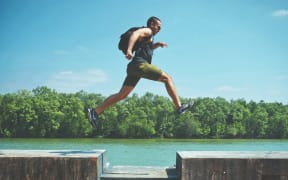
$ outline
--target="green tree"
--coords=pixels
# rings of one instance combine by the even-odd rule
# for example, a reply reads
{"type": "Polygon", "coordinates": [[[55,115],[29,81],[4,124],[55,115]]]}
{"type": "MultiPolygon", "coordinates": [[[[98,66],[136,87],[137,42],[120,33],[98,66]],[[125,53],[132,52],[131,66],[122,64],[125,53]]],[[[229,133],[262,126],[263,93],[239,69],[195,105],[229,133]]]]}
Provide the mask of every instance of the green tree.
{"type": "Polygon", "coordinates": [[[32,90],[32,91],[34,95],[34,107],[37,117],[37,118],[34,122],[33,126],[35,127],[35,136],[40,137],[55,137],[57,133],[57,131],[60,127],[60,124],[58,120],[59,116],[59,109],[60,105],[59,101],[59,97],[56,91],[43,86],[44,87],[37,87],[37,88],[32,90]]]}
{"type": "Polygon", "coordinates": [[[195,108],[194,107],[195,113],[196,118],[201,122],[201,129],[202,133],[201,134],[205,137],[220,137],[224,136],[226,127],[226,123],[228,108],[228,103],[225,99],[221,98],[211,99],[213,98],[204,98],[196,101],[195,108]]]}
{"type": "Polygon", "coordinates": [[[259,106],[256,106],[253,110],[255,111],[251,112],[251,115],[246,125],[247,132],[247,136],[251,138],[261,138],[265,137],[266,130],[268,126],[268,114],[263,107],[259,106]]]}
{"type": "Polygon", "coordinates": [[[119,114],[118,107],[119,109],[119,104],[115,106],[108,109],[102,114],[101,114],[98,125],[99,125],[97,130],[98,132],[97,134],[102,136],[111,137],[116,137],[119,135],[118,130],[119,122],[118,118],[119,114]]]}
{"type": "Polygon", "coordinates": [[[268,103],[264,106],[268,114],[269,120],[268,119],[268,124],[269,124],[267,128],[266,135],[269,138],[284,138],[288,137],[288,111],[287,104],[285,107],[283,104],[279,103],[268,103]]]}
{"type": "Polygon", "coordinates": [[[166,98],[162,96],[155,96],[153,99],[153,104],[148,106],[147,108],[150,108],[153,114],[153,116],[149,119],[152,119],[154,121],[155,125],[155,130],[157,134],[157,136],[162,137],[173,137],[174,122],[176,117],[175,116],[175,109],[173,104],[166,98]]]}
{"type": "MultiPolygon", "coordinates": [[[[88,121],[86,113],[88,107],[94,107],[103,102],[105,98],[101,94],[87,93],[83,91],[75,93],[59,93],[44,86],[35,88],[31,91],[21,90],[15,93],[0,95],[0,137],[89,137],[93,136],[116,137],[141,138],[160,137],[197,138],[288,138],[288,106],[281,103],[265,103],[263,100],[258,103],[251,101],[248,103],[243,99],[227,101],[221,97],[213,98],[197,98],[192,109],[180,116],[175,113],[175,109],[173,104],[169,98],[148,93],[140,97],[136,93],[105,111],[100,117],[97,130],[93,130],[88,121]]],[[[182,103],[191,100],[181,98],[182,103]]]]}
{"type": "Polygon", "coordinates": [[[34,119],[37,117],[35,112],[33,108],[33,99],[32,95],[29,91],[23,90],[21,91],[19,91],[16,95],[16,102],[17,110],[16,108],[17,120],[16,130],[17,132],[17,137],[33,137],[34,128],[35,128],[33,124],[34,119]]]}
{"type": "Polygon", "coordinates": [[[1,104],[0,112],[1,114],[0,119],[1,117],[1,129],[2,136],[7,137],[14,137],[17,135],[17,131],[16,129],[18,122],[16,101],[16,96],[12,94],[5,94],[2,99],[1,104]]]}
{"type": "Polygon", "coordinates": [[[201,123],[197,120],[195,120],[193,115],[191,112],[187,112],[178,118],[177,119],[175,127],[175,137],[178,138],[197,138],[201,136],[202,135],[201,128],[201,123]]]}
{"type": "Polygon", "coordinates": [[[240,100],[233,101],[233,99],[230,103],[230,112],[228,113],[227,120],[227,126],[226,137],[232,138],[235,137],[240,138],[245,136],[246,132],[245,122],[247,122],[249,118],[250,112],[246,105],[246,104],[245,100],[240,99],[240,100]]]}
{"type": "Polygon", "coordinates": [[[1,102],[1,122],[1,127],[5,127],[0,129],[2,133],[4,137],[33,137],[34,128],[33,124],[33,120],[37,117],[33,108],[32,95],[29,91],[23,90],[17,92],[17,94],[8,94],[4,96],[1,102]]]}
{"type": "Polygon", "coordinates": [[[62,94],[59,98],[60,106],[59,110],[56,112],[58,115],[57,121],[59,122],[60,126],[58,129],[57,137],[85,137],[91,135],[92,131],[92,130],[89,123],[83,110],[84,106],[82,102],[76,95],[70,94],[62,94]]]}

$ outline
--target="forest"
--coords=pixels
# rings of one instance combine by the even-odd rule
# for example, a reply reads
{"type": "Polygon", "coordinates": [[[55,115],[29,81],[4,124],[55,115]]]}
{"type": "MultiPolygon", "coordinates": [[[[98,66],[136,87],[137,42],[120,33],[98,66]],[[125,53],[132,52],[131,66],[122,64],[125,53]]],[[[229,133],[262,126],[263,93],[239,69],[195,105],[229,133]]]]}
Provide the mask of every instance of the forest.
{"type": "MultiPolygon", "coordinates": [[[[257,102],[251,101],[247,102],[243,99],[229,100],[220,97],[214,98],[197,98],[193,99],[194,105],[189,111],[180,116],[175,113],[175,109],[173,104],[168,97],[159,96],[149,92],[141,96],[133,94],[124,100],[111,107],[101,114],[99,119],[97,129],[92,128],[87,118],[87,108],[94,107],[102,102],[106,98],[100,94],[88,93],[81,91],[74,93],[59,93],[52,89],[44,86],[35,88],[31,91],[25,90],[20,90],[15,93],[0,94],[0,137],[15,138],[67,138],[98,137],[121,138],[276,138],[288,138],[288,105],[279,102],[267,103],[263,101],[257,102]]],[[[192,99],[187,98],[181,98],[181,102],[187,102],[192,99]]]]}

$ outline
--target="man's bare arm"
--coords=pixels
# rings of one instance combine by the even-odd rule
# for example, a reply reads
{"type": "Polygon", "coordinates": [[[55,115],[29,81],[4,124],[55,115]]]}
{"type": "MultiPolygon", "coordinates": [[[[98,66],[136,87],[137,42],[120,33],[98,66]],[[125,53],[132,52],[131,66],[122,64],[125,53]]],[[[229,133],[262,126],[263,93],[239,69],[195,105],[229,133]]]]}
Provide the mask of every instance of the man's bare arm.
{"type": "Polygon", "coordinates": [[[143,40],[146,37],[148,37],[152,35],[152,30],[149,28],[141,28],[133,32],[129,40],[128,48],[126,53],[126,57],[129,61],[132,58],[133,54],[132,55],[132,50],[136,42],[139,41],[143,40]]]}
{"type": "Polygon", "coordinates": [[[169,45],[167,43],[163,42],[158,42],[153,44],[153,48],[155,49],[159,47],[164,48],[162,47],[166,47],[169,45]]]}

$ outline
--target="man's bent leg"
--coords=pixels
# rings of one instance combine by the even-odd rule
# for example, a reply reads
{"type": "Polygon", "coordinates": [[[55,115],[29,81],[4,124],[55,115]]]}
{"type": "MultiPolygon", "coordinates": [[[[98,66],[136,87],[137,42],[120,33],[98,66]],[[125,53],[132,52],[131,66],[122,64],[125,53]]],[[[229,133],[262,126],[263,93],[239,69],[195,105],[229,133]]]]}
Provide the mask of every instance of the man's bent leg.
{"type": "Polygon", "coordinates": [[[173,82],[171,77],[167,74],[164,71],[159,79],[159,81],[164,82],[165,84],[166,89],[169,95],[172,99],[176,107],[176,109],[179,109],[181,106],[181,102],[177,94],[176,88],[173,82]]]}
{"type": "Polygon", "coordinates": [[[113,94],[107,98],[104,102],[95,109],[97,114],[101,114],[104,110],[113,105],[119,101],[127,97],[134,88],[134,86],[126,86],[124,85],[118,93],[113,94]]]}

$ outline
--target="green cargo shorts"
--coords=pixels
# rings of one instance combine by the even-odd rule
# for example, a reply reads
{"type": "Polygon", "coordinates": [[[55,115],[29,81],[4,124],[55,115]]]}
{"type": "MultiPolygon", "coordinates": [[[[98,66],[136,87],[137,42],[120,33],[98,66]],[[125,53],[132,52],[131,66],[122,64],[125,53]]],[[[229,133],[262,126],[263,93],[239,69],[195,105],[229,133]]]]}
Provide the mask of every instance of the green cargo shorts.
{"type": "Polygon", "coordinates": [[[138,82],[141,79],[139,78],[144,78],[157,81],[161,76],[163,72],[157,67],[147,62],[132,62],[128,64],[127,69],[127,75],[123,84],[123,86],[131,86],[135,87],[138,82]]]}

